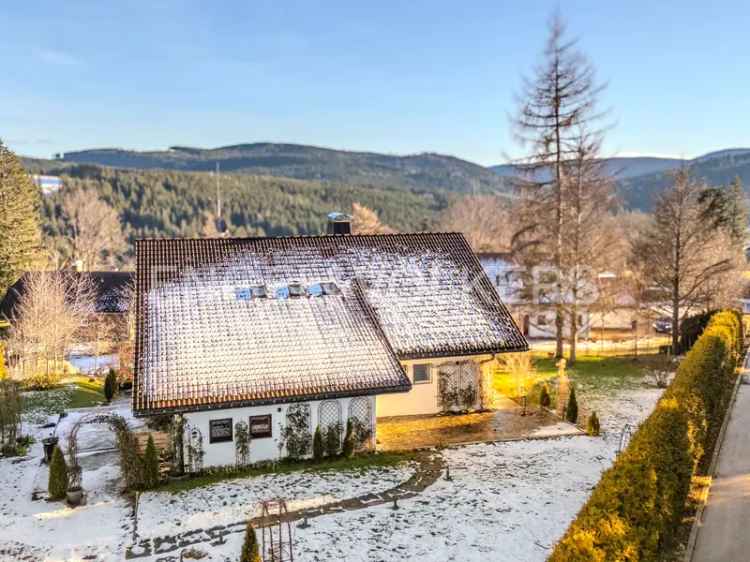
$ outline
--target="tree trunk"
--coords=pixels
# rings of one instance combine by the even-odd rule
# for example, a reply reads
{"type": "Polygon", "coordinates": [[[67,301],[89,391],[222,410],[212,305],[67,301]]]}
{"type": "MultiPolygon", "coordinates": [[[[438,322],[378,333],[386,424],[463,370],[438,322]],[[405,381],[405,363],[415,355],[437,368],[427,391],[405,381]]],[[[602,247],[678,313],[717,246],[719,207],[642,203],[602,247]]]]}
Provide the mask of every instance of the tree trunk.
{"type": "Polygon", "coordinates": [[[567,364],[571,366],[575,364],[577,349],[577,332],[578,328],[577,315],[577,308],[574,302],[571,314],[570,329],[571,331],[569,341],[569,356],[567,364]]]}

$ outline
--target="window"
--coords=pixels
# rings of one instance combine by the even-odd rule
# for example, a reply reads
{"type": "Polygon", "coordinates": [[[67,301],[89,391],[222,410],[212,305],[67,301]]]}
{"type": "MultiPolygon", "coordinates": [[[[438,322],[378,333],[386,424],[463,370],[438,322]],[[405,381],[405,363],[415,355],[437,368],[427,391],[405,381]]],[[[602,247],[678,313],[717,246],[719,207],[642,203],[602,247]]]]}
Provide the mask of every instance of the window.
{"type": "Polygon", "coordinates": [[[305,291],[303,287],[299,282],[293,282],[288,285],[288,293],[290,297],[300,297],[304,295],[305,291]]]}
{"type": "Polygon", "coordinates": [[[416,364],[412,366],[413,379],[413,383],[428,383],[431,381],[430,364],[416,364]]]}
{"type": "Polygon", "coordinates": [[[501,276],[500,274],[496,274],[495,279],[495,285],[498,287],[502,286],[501,285],[501,276]]]}
{"type": "Polygon", "coordinates": [[[232,418],[224,418],[226,419],[210,420],[209,422],[210,436],[210,443],[231,442],[233,439],[233,431],[232,418]]]}
{"type": "Polygon", "coordinates": [[[268,415],[252,416],[249,419],[249,431],[251,439],[264,438],[272,437],[272,417],[269,413],[268,415]]]}

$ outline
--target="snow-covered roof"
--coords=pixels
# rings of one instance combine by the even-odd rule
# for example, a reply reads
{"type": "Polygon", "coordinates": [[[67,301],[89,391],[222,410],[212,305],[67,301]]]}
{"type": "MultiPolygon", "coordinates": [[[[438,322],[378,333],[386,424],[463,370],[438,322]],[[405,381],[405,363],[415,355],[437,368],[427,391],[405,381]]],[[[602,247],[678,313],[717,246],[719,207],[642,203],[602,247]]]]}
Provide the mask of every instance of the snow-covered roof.
{"type": "Polygon", "coordinates": [[[361,235],[275,238],[172,240],[146,240],[137,242],[137,340],[134,402],[136,410],[204,408],[206,404],[233,404],[318,398],[334,395],[369,394],[408,390],[410,384],[397,360],[524,350],[528,346],[493,288],[462,234],[429,234],[361,235]]]}

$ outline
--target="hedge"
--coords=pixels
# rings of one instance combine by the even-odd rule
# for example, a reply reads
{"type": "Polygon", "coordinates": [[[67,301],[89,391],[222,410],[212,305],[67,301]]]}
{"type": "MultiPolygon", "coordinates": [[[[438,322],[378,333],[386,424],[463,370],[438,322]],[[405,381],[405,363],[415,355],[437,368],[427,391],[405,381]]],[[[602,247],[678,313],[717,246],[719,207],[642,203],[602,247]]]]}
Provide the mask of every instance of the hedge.
{"type": "Polygon", "coordinates": [[[631,561],[654,560],[669,546],[681,522],[692,476],[705,470],[727,407],[742,349],[742,323],[737,313],[726,311],[714,314],[703,332],[679,366],[675,377],[652,413],[633,436],[628,446],[604,474],[587,501],[548,559],[552,562],[627,560],[631,561]]]}

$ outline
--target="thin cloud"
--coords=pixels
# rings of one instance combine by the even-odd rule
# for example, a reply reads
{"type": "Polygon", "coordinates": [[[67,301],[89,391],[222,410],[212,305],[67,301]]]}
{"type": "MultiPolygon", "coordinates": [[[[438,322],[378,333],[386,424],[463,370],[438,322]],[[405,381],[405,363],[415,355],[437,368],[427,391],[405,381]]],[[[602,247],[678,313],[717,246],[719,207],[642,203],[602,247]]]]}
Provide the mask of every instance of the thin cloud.
{"type": "Polygon", "coordinates": [[[71,54],[60,50],[48,49],[39,49],[34,52],[36,57],[43,62],[54,65],[61,66],[77,66],[83,62],[71,54]]]}

